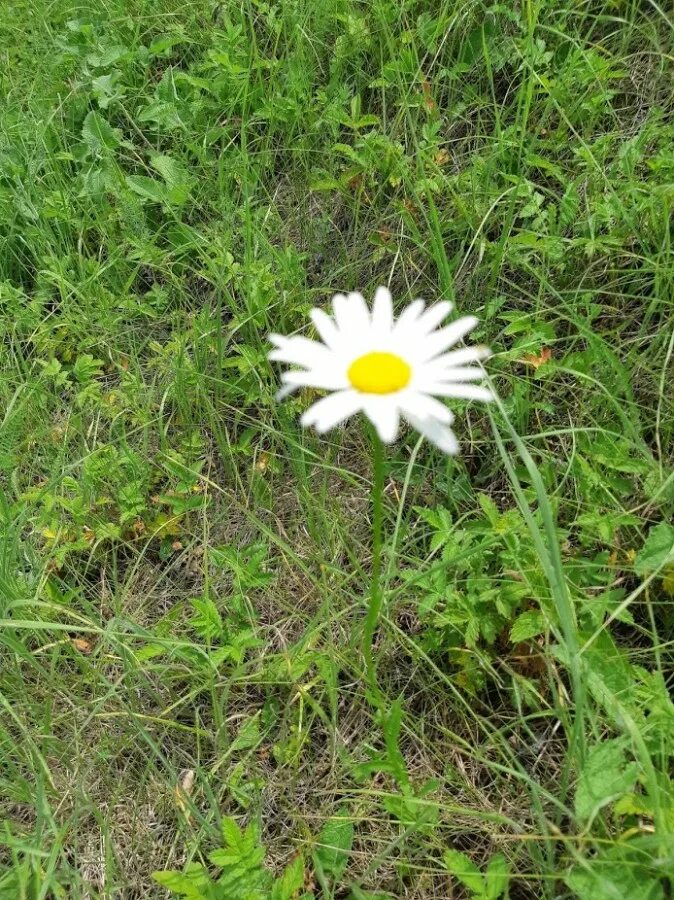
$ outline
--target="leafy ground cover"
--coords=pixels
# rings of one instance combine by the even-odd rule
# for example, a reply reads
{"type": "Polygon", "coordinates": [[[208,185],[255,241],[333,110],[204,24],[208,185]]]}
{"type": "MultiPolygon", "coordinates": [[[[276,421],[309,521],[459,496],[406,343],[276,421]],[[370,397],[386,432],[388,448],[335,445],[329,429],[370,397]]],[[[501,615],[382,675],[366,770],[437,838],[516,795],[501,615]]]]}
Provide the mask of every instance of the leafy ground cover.
{"type": "Polygon", "coordinates": [[[672,596],[674,265],[670,238],[674,195],[674,16],[654,0],[524,0],[520,3],[323,0],[107,0],[14,0],[0,28],[0,897],[17,898],[417,898],[660,900],[671,896],[674,853],[672,596]],[[388,455],[386,479],[386,605],[376,644],[379,677],[390,707],[376,716],[365,695],[359,639],[370,567],[370,455],[366,430],[354,424],[321,440],[296,421],[313,394],[275,404],[278,375],[266,360],[268,331],[306,332],[307,312],[339,290],[372,290],[387,283],[398,301],[449,299],[482,320],[477,337],[496,351],[488,367],[502,402],[495,408],[455,403],[464,454],[450,460],[407,433],[388,455]]]}

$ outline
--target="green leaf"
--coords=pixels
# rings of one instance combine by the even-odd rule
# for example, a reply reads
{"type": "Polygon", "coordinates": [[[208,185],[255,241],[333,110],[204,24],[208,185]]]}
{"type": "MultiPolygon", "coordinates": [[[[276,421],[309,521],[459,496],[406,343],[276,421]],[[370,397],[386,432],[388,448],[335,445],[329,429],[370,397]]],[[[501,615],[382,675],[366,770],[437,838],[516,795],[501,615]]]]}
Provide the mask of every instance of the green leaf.
{"type": "MultiPolygon", "coordinates": [[[[582,654],[583,673],[593,697],[612,715],[616,714],[616,704],[622,704],[633,699],[634,683],[632,668],[625,652],[616,645],[608,631],[602,631],[582,654]]],[[[568,652],[564,645],[556,645],[553,649],[554,654],[566,667],[570,664],[568,652]]],[[[590,637],[589,633],[581,632],[579,636],[581,642],[590,637]]]]}
{"type": "Polygon", "coordinates": [[[189,195],[192,183],[192,178],[182,164],[173,158],[166,155],[156,154],[151,157],[150,164],[163,178],[169,191],[171,203],[182,204],[189,195]]]}
{"type": "Polygon", "coordinates": [[[338,811],[337,815],[326,822],[318,838],[318,846],[315,851],[314,856],[323,870],[335,879],[340,878],[347,866],[354,835],[354,827],[345,807],[338,811]]]}
{"type": "Polygon", "coordinates": [[[637,778],[638,770],[636,763],[627,763],[625,741],[620,739],[601,742],[590,750],[576,787],[575,808],[576,817],[583,822],[593,817],[601,808],[614,800],[631,791],[637,778]]]}
{"type": "Polygon", "coordinates": [[[674,561],[674,526],[663,522],[650,529],[647,539],[636,557],[634,568],[637,574],[643,577],[659,569],[668,563],[674,561]]]}
{"type": "Polygon", "coordinates": [[[409,785],[409,779],[404,758],[399,747],[399,736],[402,723],[402,705],[399,698],[390,705],[388,714],[383,716],[382,727],[384,734],[388,761],[392,768],[398,786],[403,789],[409,785]]]}
{"type": "Polygon", "coordinates": [[[286,868],[280,878],[276,880],[272,888],[270,900],[292,900],[303,887],[304,883],[304,860],[302,856],[297,856],[286,868]]]}
{"type": "Polygon", "coordinates": [[[579,900],[663,900],[664,896],[662,886],[657,882],[641,876],[638,870],[634,871],[632,865],[627,861],[607,865],[599,860],[588,864],[588,868],[578,866],[572,870],[566,879],[567,886],[573,891],[579,900]]]}
{"type": "Polygon", "coordinates": [[[209,879],[206,871],[202,865],[197,863],[189,863],[183,872],[169,870],[153,872],[152,876],[155,881],[172,892],[190,900],[203,900],[209,887],[209,879]]]}
{"type": "Polygon", "coordinates": [[[102,374],[103,361],[99,359],[95,359],[92,354],[86,353],[78,357],[72,367],[72,372],[78,382],[83,383],[102,374]]]}
{"type": "Polygon", "coordinates": [[[259,713],[256,714],[244,722],[230,747],[230,752],[238,751],[257,746],[261,739],[259,725],[259,713]]]}
{"type": "Polygon", "coordinates": [[[485,882],[479,869],[473,861],[464,854],[453,849],[447,849],[443,855],[443,862],[448,871],[463,883],[469,890],[478,895],[483,895],[485,891],[485,882]]]}
{"type": "Polygon", "coordinates": [[[145,123],[147,122],[154,123],[159,127],[169,130],[182,127],[183,123],[176,104],[170,101],[156,100],[141,109],[138,115],[139,121],[145,123]]]}
{"type": "Polygon", "coordinates": [[[131,51],[127,46],[121,45],[113,45],[99,52],[90,53],[87,57],[87,63],[94,68],[108,68],[126,59],[131,55],[131,51]]]}
{"type": "Polygon", "coordinates": [[[346,900],[395,900],[391,894],[385,893],[365,891],[356,886],[353,886],[351,892],[346,900]]]}
{"type": "Polygon", "coordinates": [[[244,835],[234,817],[227,816],[222,818],[221,827],[224,842],[226,846],[242,850],[244,845],[244,835]]]}
{"type": "Polygon", "coordinates": [[[497,900],[506,890],[508,886],[510,878],[510,870],[509,865],[505,856],[499,853],[492,857],[485,872],[486,888],[485,896],[486,900],[497,900]]]}
{"type": "Polygon", "coordinates": [[[546,625],[544,616],[540,610],[528,610],[519,615],[512,624],[510,634],[510,639],[512,643],[520,643],[540,634],[545,631],[546,625]]]}
{"type": "Polygon", "coordinates": [[[121,144],[121,134],[118,129],[114,129],[109,124],[99,113],[92,111],[87,114],[82,127],[82,139],[91,153],[95,155],[100,155],[114,151],[121,144]]]}
{"type": "Polygon", "coordinates": [[[260,868],[265,855],[265,850],[259,843],[259,836],[257,827],[251,823],[243,832],[232,817],[224,817],[221,826],[225,847],[215,850],[208,854],[209,860],[215,865],[225,869],[218,882],[223,884],[226,879],[233,881],[240,878],[241,874],[248,874],[251,884],[264,876],[266,871],[260,868]]]}
{"type": "Polygon", "coordinates": [[[218,608],[212,599],[208,597],[201,598],[192,598],[191,604],[196,614],[190,618],[189,622],[200,636],[208,640],[219,637],[223,631],[223,623],[218,608]]]}
{"type": "Polygon", "coordinates": [[[150,157],[150,164],[162,177],[169,188],[189,182],[190,178],[184,166],[176,160],[168,155],[155,154],[150,157]]]}
{"type": "Polygon", "coordinates": [[[112,101],[122,98],[124,94],[123,88],[117,88],[117,83],[119,80],[119,73],[113,71],[113,73],[102,75],[92,80],[92,93],[96,97],[98,104],[101,109],[107,109],[112,101]]]}
{"type": "Polygon", "coordinates": [[[145,199],[158,203],[166,203],[171,201],[171,195],[169,190],[164,184],[146,176],[138,175],[128,175],[126,178],[127,185],[137,194],[145,199]]]}

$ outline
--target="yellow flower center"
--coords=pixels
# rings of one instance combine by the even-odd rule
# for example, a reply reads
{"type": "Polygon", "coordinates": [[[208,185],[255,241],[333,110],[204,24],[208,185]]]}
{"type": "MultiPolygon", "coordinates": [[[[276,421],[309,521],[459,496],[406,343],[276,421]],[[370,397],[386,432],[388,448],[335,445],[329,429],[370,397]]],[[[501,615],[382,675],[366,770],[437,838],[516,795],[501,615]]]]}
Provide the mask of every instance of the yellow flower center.
{"type": "Polygon", "coordinates": [[[364,393],[381,394],[393,393],[402,389],[409,383],[412,374],[410,366],[400,357],[393,353],[374,351],[366,354],[356,359],[349,367],[347,376],[352,386],[357,390],[364,393]]]}

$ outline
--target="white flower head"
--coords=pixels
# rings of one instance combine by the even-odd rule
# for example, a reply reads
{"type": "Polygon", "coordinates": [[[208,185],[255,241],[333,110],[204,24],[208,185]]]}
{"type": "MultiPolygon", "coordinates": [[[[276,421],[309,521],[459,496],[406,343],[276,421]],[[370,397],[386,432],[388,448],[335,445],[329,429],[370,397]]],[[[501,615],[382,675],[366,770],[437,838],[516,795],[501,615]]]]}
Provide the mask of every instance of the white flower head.
{"type": "Polygon", "coordinates": [[[396,439],[401,417],[446,454],[458,453],[458,442],[451,428],[454,415],[437,397],[484,401],[493,399],[492,391],[476,383],[485,376],[479,362],[489,356],[488,348],[475,346],[452,349],[478,322],[474,316],[462,317],[443,327],[439,327],[452,308],[450,302],[442,301],[426,309],[423,300],[414,300],[394,321],[391,294],[387,288],[379,287],[376,292],[371,313],[361,293],[336,294],[333,300],[333,317],[317,307],[311,311],[311,317],[322,343],[299,336],[269,335],[274,348],[269,355],[269,359],[301,367],[284,372],[281,377],[284,385],[278,396],[284,396],[302,386],[332,392],[311,406],[302,416],[301,423],[324,433],[361,410],[372,423],[382,441],[389,443],[396,439]]]}

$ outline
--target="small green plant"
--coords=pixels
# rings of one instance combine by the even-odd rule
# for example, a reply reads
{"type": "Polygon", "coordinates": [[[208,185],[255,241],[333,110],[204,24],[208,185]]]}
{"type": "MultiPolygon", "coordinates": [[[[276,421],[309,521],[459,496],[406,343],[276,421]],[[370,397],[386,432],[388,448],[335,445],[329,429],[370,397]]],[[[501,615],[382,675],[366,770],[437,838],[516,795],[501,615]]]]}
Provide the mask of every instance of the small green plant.
{"type": "Polygon", "coordinates": [[[481,871],[473,861],[462,852],[455,850],[446,850],[443,856],[443,862],[447,870],[462,884],[468,889],[472,900],[497,900],[507,895],[511,872],[507,861],[503,854],[497,854],[491,858],[485,869],[481,871]]]}
{"type": "Polygon", "coordinates": [[[264,865],[265,850],[259,841],[259,831],[253,823],[242,830],[234,819],[226,817],[222,822],[223,847],[210,852],[207,857],[218,874],[213,874],[203,863],[189,863],[182,872],[174,871],[154,872],[154,879],[173,894],[191,900],[311,900],[313,895],[303,891],[304,879],[304,860],[299,854],[288,865],[280,877],[274,878],[272,874],[264,865]]]}

